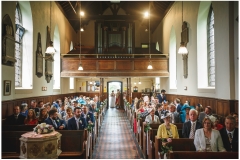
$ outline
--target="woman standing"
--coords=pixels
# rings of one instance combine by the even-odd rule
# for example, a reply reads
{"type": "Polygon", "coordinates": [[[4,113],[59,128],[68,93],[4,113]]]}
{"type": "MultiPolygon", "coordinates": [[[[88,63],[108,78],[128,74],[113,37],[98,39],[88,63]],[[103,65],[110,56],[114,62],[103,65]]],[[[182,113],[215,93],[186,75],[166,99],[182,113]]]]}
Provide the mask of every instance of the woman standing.
{"type": "Polygon", "coordinates": [[[116,100],[115,104],[118,109],[120,106],[120,92],[118,88],[117,91],[116,96],[116,100]]]}
{"type": "Polygon", "coordinates": [[[112,92],[110,95],[110,106],[112,109],[115,105],[115,100],[116,102],[115,98],[115,94],[113,89],[112,92]]]}
{"type": "Polygon", "coordinates": [[[220,152],[226,151],[223,145],[222,139],[220,134],[218,130],[212,129],[213,127],[213,123],[208,116],[203,119],[203,128],[196,130],[194,141],[194,145],[195,145],[197,151],[206,151],[211,152],[211,151],[215,152],[222,151],[220,152]]]}
{"type": "Polygon", "coordinates": [[[164,121],[164,123],[159,126],[157,133],[157,137],[160,138],[179,138],[178,130],[177,129],[176,125],[170,123],[170,115],[172,114],[167,111],[164,115],[162,115],[161,119],[165,120],[164,121]]]}

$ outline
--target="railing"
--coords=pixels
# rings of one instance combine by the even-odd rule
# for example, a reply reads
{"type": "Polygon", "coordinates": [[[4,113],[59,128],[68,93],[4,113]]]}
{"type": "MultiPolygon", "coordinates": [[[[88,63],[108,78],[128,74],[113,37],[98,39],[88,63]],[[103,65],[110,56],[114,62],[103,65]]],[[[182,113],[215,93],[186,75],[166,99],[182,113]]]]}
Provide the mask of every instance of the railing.
{"type": "Polygon", "coordinates": [[[70,57],[80,57],[85,59],[86,58],[91,58],[108,59],[114,59],[118,58],[123,59],[128,59],[135,58],[133,59],[140,58],[168,58],[169,55],[167,54],[113,54],[110,53],[106,54],[61,54],[61,57],[65,57],[63,58],[70,57]]]}

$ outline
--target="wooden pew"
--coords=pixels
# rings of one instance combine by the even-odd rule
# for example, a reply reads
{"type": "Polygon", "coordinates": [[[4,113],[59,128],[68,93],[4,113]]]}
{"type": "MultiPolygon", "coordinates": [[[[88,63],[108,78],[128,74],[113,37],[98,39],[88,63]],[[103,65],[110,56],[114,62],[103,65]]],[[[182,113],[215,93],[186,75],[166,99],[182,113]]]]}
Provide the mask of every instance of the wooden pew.
{"type": "MultiPolygon", "coordinates": [[[[144,132],[145,125],[144,124],[142,128],[143,132],[143,149],[142,149],[144,157],[147,158],[148,158],[148,156],[147,151],[148,147],[150,144],[149,139],[150,141],[149,135],[150,137],[150,131],[144,132]]],[[[158,128],[160,124],[150,124],[151,129],[158,129],[158,128]]]]}
{"type": "MultiPolygon", "coordinates": [[[[86,131],[81,130],[75,131],[71,130],[58,130],[58,132],[62,134],[61,141],[61,148],[62,152],[59,156],[59,158],[70,158],[68,159],[77,158],[87,158],[86,155],[86,131]]],[[[19,159],[20,153],[20,142],[19,137],[20,139],[21,135],[30,131],[2,131],[2,158],[5,159],[19,159]]]]}
{"type": "Polygon", "coordinates": [[[148,143],[149,141],[148,150],[148,159],[155,159],[155,137],[157,134],[157,130],[159,129],[151,129],[149,130],[148,143]]]}
{"type": "Polygon", "coordinates": [[[237,159],[239,158],[238,155],[240,153],[236,152],[204,152],[188,151],[172,151],[174,152],[170,152],[168,158],[171,159],[237,159]]]}
{"type": "Polygon", "coordinates": [[[2,125],[2,131],[27,131],[25,132],[29,131],[33,131],[33,128],[37,125],[2,125]]]}
{"type": "MultiPolygon", "coordinates": [[[[173,146],[172,147],[172,150],[175,151],[196,151],[194,143],[194,139],[185,138],[182,138],[178,139],[172,139],[172,141],[169,145],[173,146]]],[[[159,153],[161,153],[161,151],[162,143],[161,138],[157,138],[157,136],[155,136],[155,158],[159,158],[159,153]]]]}

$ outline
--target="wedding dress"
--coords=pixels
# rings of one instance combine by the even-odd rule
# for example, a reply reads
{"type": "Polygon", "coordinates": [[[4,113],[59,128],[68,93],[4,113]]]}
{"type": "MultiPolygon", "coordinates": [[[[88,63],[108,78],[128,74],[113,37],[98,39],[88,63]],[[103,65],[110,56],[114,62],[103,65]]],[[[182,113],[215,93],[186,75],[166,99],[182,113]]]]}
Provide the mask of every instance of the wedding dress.
{"type": "Polygon", "coordinates": [[[110,95],[110,107],[115,107],[115,95],[116,94],[112,93],[110,95]]]}

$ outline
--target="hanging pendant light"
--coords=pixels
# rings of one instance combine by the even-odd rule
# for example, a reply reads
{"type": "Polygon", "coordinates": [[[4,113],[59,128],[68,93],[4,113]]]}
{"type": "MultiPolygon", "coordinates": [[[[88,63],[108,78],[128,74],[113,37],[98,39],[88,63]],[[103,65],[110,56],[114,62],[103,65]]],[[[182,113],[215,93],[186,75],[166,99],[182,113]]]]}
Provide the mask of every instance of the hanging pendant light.
{"type": "MultiPolygon", "coordinates": [[[[181,35],[181,40],[180,47],[178,51],[178,54],[184,54],[182,55],[187,54],[188,54],[188,50],[187,49],[184,41],[183,40],[182,36],[181,35]]],[[[184,25],[183,18],[183,0],[182,3],[182,25],[184,25]]]]}
{"type": "Polygon", "coordinates": [[[151,51],[150,39],[150,31],[151,33],[150,24],[150,1],[149,3],[149,11],[148,15],[149,21],[149,31],[148,29],[149,35],[149,46],[148,44],[149,50],[149,64],[147,68],[148,69],[153,69],[151,59],[150,61],[151,57],[150,52],[151,54],[150,49],[151,51]]]}
{"type": "Polygon", "coordinates": [[[141,84],[140,77],[139,80],[138,84],[141,84]]]}
{"type": "Polygon", "coordinates": [[[89,83],[90,84],[92,84],[92,77],[91,80],[89,83]]]}
{"type": "Polygon", "coordinates": [[[81,3],[80,5],[80,26],[79,31],[80,37],[78,38],[80,38],[79,42],[80,40],[79,48],[80,52],[79,56],[80,60],[80,64],[79,65],[78,70],[83,70],[82,64],[81,61],[81,16],[85,15],[83,14],[85,13],[81,11],[81,3]]]}
{"type": "MultiPolygon", "coordinates": [[[[55,54],[55,50],[53,46],[53,41],[50,40],[49,45],[47,48],[45,53],[47,53],[47,54],[52,54],[52,55],[55,54]]],[[[51,1],[50,1],[50,35],[51,35],[51,1]]],[[[52,39],[50,38],[50,39],[52,39]]],[[[51,37],[51,36],[50,37],[51,37]]]]}

